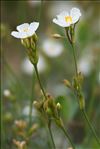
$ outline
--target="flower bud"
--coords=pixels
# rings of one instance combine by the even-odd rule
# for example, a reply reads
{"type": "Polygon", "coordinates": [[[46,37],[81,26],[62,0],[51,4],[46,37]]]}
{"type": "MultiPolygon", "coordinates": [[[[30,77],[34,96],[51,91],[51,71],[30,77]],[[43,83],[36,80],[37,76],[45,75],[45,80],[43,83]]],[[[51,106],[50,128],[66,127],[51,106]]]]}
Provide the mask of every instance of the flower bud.
{"type": "Polygon", "coordinates": [[[25,47],[28,49],[29,49],[31,45],[30,44],[29,38],[24,38],[26,39],[21,39],[22,46],[23,44],[24,46],[25,47]]]}
{"type": "Polygon", "coordinates": [[[38,128],[39,127],[38,124],[33,124],[31,128],[29,130],[28,135],[31,136],[38,128]]]}
{"type": "Polygon", "coordinates": [[[19,149],[24,149],[26,144],[26,141],[18,141],[14,139],[13,138],[13,142],[18,148],[19,149]]]}
{"type": "Polygon", "coordinates": [[[83,76],[81,72],[79,72],[77,78],[80,84],[84,83],[83,82],[84,77],[83,76]]]}
{"type": "Polygon", "coordinates": [[[63,125],[63,120],[62,122],[61,118],[57,119],[55,119],[56,124],[60,127],[64,126],[63,125]]]}
{"type": "Polygon", "coordinates": [[[52,111],[49,107],[48,109],[47,107],[46,112],[48,115],[52,115],[52,111]]]}
{"type": "Polygon", "coordinates": [[[41,110],[43,103],[42,102],[34,101],[33,104],[36,108],[37,110],[41,110]]]}
{"type": "Polygon", "coordinates": [[[69,88],[72,88],[72,86],[70,82],[68,80],[64,79],[63,81],[65,85],[69,88]]]}
{"type": "Polygon", "coordinates": [[[38,63],[38,55],[36,49],[35,50],[31,49],[28,49],[27,52],[29,59],[33,65],[38,63]]]}
{"type": "Polygon", "coordinates": [[[56,105],[57,110],[61,110],[61,108],[62,108],[60,103],[58,102],[56,105]]]}
{"type": "Polygon", "coordinates": [[[56,39],[59,39],[63,37],[59,34],[53,34],[52,37],[56,39]]]}
{"type": "Polygon", "coordinates": [[[36,42],[35,44],[33,37],[30,38],[31,46],[32,50],[36,50],[35,49],[36,42]]]}
{"type": "Polygon", "coordinates": [[[37,42],[38,38],[38,37],[35,33],[32,37],[35,43],[37,42]]]}
{"type": "Polygon", "coordinates": [[[27,122],[22,120],[16,120],[15,123],[16,127],[20,129],[23,129],[27,127],[27,122]]]}
{"type": "Polygon", "coordinates": [[[79,101],[79,105],[81,110],[83,110],[85,107],[85,100],[83,96],[81,95],[80,94],[79,101]]]}

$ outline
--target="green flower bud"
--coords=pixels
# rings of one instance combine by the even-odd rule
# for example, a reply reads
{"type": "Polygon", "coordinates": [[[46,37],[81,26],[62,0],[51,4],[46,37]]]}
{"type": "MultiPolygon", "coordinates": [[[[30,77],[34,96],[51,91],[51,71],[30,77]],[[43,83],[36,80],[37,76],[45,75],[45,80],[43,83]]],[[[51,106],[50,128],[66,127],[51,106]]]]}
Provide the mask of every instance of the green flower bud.
{"type": "Polygon", "coordinates": [[[32,37],[35,43],[37,42],[38,38],[38,37],[35,33],[32,37]]]}
{"type": "Polygon", "coordinates": [[[36,108],[37,110],[41,110],[43,103],[42,102],[34,101],[33,104],[36,108]]]}
{"type": "Polygon", "coordinates": [[[79,101],[79,105],[81,110],[83,110],[85,107],[85,100],[83,96],[81,95],[80,94],[79,101]]]}
{"type": "Polygon", "coordinates": [[[38,56],[37,51],[32,49],[28,49],[27,52],[28,56],[30,60],[33,65],[38,63],[38,56]]]}
{"type": "Polygon", "coordinates": [[[64,81],[63,81],[65,85],[69,88],[72,88],[72,86],[70,82],[68,80],[64,79],[64,81]]]}
{"type": "Polygon", "coordinates": [[[61,110],[62,107],[60,103],[58,102],[56,105],[57,110],[61,110]]]}
{"type": "Polygon", "coordinates": [[[29,38],[24,38],[26,39],[21,39],[22,46],[23,44],[24,46],[25,47],[28,49],[29,49],[31,45],[30,44],[29,38]]]}
{"type": "Polygon", "coordinates": [[[52,37],[56,39],[58,39],[65,38],[63,37],[59,34],[53,34],[52,37]]]}
{"type": "Polygon", "coordinates": [[[33,124],[31,128],[30,128],[28,132],[28,136],[31,136],[35,131],[36,133],[37,128],[38,130],[39,125],[37,124],[33,124]]]}
{"type": "Polygon", "coordinates": [[[32,50],[36,50],[35,49],[36,42],[35,44],[33,37],[30,38],[31,46],[32,50]]]}
{"type": "Polygon", "coordinates": [[[52,111],[49,107],[48,109],[47,107],[46,112],[48,115],[52,115],[52,111]]]}
{"type": "Polygon", "coordinates": [[[55,119],[56,124],[60,127],[64,126],[63,125],[63,123],[60,117],[59,119],[55,119]]]}

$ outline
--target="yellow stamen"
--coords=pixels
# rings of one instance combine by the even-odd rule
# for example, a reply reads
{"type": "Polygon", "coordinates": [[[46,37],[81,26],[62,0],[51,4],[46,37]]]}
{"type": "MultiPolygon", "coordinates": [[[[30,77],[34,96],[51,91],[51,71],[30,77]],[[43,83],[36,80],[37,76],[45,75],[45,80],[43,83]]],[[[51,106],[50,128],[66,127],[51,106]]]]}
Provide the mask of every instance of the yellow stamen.
{"type": "Polygon", "coordinates": [[[28,28],[26,28],[22,31],[27,32],[28,32],[28,28]]]}
{"type": "Polygon", "coordinates": [[[65,19],[67,23],[72,23],[72,17],[70,16],[66,16],[65,19]]]}

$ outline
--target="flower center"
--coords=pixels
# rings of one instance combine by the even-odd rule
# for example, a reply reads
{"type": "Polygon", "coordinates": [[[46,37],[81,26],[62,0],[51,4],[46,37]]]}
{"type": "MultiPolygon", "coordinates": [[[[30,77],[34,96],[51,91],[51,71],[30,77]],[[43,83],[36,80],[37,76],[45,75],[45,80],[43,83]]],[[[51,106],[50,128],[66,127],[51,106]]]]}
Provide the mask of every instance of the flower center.
{"type": "Polygon", "coordinates": [[[26,29],[23,29],[24,32],[28,32],[28,28],[24,28],[26,29]]]}
{"type": "Polygon", "coordinates": [[[66,22],[68,23],[72,23],[72,17],[70,16],[66,16],[65,19],[66,22]]]}

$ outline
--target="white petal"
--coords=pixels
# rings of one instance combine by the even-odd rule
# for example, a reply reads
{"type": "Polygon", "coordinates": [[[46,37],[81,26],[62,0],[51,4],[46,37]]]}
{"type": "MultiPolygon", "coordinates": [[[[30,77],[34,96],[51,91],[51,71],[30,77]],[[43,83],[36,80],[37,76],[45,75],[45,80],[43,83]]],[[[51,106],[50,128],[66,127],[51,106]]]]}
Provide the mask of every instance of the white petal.
{"type": "Polygon", "coordinates": [[[58,16],[57,14],[57,20],[56,18],[52,20],[54,21],[53,22],[60,26],[65,27],[67,27],[71,25],[71,23],[67,23],[65,19],[66,16],[69,16],[69,13],[66,11],[61,12],[58,16]]]}
{"type": "Polygon", "coordinates": [[[64,19],[65,16],[69,16],[69,13],[66,11],[61,12],[59,15],[57,15],[58,18],[62,18],[63,17],[64,19]]]}
{"type": "Polygon", "coordinates": [[[81,13],[79,9],[77,8],[72,8],[70,12],[70,14],[72,17],[72,23],[76,23],[79,19],[81,15],[81,13]]]}
{"type": "Polygon", "coordinates": [[[23,23],[25,24],[22,24],[18,26],[17,25],[17,29],[19,32],[23,32],[23,30],[28,28],[29,26],[29,24],[27,23],[23,23]]]}
{"type": "Polygon", "coordinates": [[[34,22],[30,24],[29,28],[30,30],[34,30],[34,33],[36,31],[39,26],[39,22],[34,22]]]}
{"type": "Polygon", "coordinates": [[[54,23],[62,27],[67,27],[68,26],[67,23],[61,20],[54,18],[53,21],[54,23]]]}
{"type": "Polygon", "coordinates": [[[35,31],[31,29],[29,29],[27,33],[26,31],[27,37],[30,37],[35,34],[35,31]]]}
{"type": "Polygon", "coordinates": [[[27,34],[24,32],[18,32],[15,31],[11,32],[11,35],[17,38],[21,38],[22,39],[27,37],[27,34]]]}

